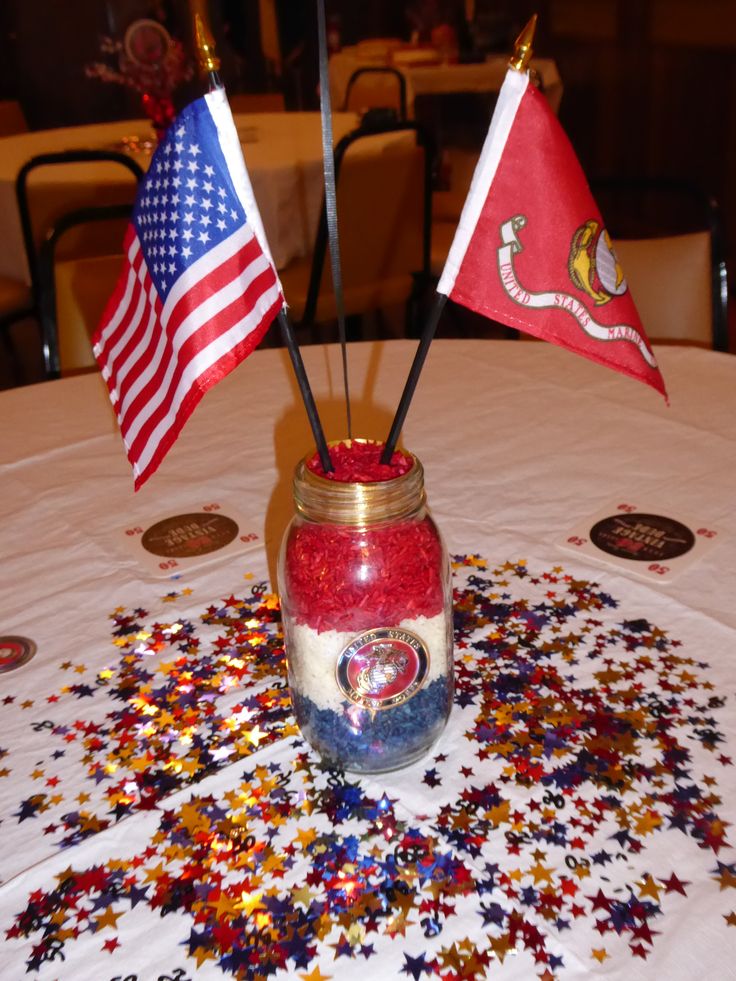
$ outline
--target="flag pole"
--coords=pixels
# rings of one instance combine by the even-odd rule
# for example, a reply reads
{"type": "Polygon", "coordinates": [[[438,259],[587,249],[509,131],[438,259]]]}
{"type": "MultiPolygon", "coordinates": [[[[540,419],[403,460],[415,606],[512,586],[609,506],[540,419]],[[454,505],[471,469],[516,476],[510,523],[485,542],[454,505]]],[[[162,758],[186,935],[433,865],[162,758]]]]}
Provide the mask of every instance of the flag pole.
{"type": "MultiPolygon", "coordinates": [[[[288,352],[310,425],[322,467],[325,472],[330,472],[334,469],[322,426],[292,325],[283,306],[277,317],[282,337],[288,352]]],[[[201,78],[207,78],[211,91],[223,88],[219,73],[221,62],[215,51],[214,42],[208,24],[206,9],[206,0],[191,0],[196,50],[201,78]]]]}
{"type": "MultiPolygon", "coordinates": [[[[389,464],[393,455],[431,343],[447,299],[445,295],[437,293],[426,321],[394,419],[382,453],[380,463],[389,464]]],[[[532,46],[538,16],[534,14],[516,39],[513,54],[509,61],[509,67],[518,71],[525,71],[532,56],[532,46]]]]}
{"type": "Polygon", "coordinates": [[[380,460],[383,465],[390,463],[428,352],[447,299],[445,295],[437,293],[435,296],[431,310],[420,339],[401,398],[388,435],[380,460]]]}
{"type": "Polygon", "coordinates": [[[292,366],[300,391],[317,449],[322,467],[325,473],[331,473],[334,469],[331,459],[319,416],[298,345],[294,334],[293,327],[283,307],[277,318],[279,322],[282,336],[291,360],[292,366]]]}

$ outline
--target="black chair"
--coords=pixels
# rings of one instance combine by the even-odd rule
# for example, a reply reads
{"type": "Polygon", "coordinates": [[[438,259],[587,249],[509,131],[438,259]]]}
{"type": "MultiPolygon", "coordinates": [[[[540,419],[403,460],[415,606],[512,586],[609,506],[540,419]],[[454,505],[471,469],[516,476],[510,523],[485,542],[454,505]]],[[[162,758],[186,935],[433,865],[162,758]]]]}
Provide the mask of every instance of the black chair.
{"type": "MultiPolygon", "coordinates": [[[[418,306],[430,280],[431,191],[435,155],[433,142],[421,125],[411,122],[382,122],[361,126],[341,139],[335,149],[336,190],[344,307],[354,337],[358,320],[366,313],[406,303],[406,333],[416,334],[418,306]],[[360,144],[374,137],[405,133],[408,139],[389,142],[375,152],[362,153],[360,144]]],[[[311,257],[295,260],[279,274],[294,321],[307,328],[336,319],[337,312],[328,257],[328,227],[324,201],[311,257]]]]}
{"type": "Polygon", "coordinates": [[[62,373],[74,373],[96,367],[90,340],[116,284],[123,259],[121,248],[125,230],[132,211],[132,205],[121,204],[78,209],[62,216],[49,232],[40,249],[37,270],[38,277],[39,309],[45,370],[47,379],[59,378],[62,373]],[[104,225],[108,246],[90,255],[72,255],[59,260],[59,252],[66,238],[92,226],[100,229],[104,225]]]}
{"type": "Polygon", "coordinates": [[[404,75],[396,68],[385,66],[370,66],[356,69],[351,75],[346,88],[343,111],[353,111],[362,112],[369,109],[389,108],[395,111],[399,120],[403,122],[407,119],[406,81],[404,75]],[[361,86],[361,79],[368,80],[369,84],[361,86]],[[374,84],[377,79],[389,84],[374,84]]]}
{"type": "MultiPolygon", "coordinates": [[[[33,315],[40,323],[42,305],[47,313],[53,308],[48,298],[43,298],[39,264],[42,245],[57,223],[65,214],[78,211],[83,208],[122,204],[131,205],[144,172],[136,161],[124,153],[112,150],[94,149],[72,149],[65,151],[40,154],[31,158],[21,167],[16,178],[15,188],[25,251],[31,280],[30,307],[26,307],[23,315],[33,315]],[[108,164],[121,168],[135,179],[118,182],[103,183],[93,179],[82,180],[75,177],[67,181],[63,178],[64,168],[80,164],[108,164]],[[43,169],[54,170],[54,180],[37,185],[29,178],[43,169]]],[[[69,240],[64,247],[81,255],[99,254],[102,247],[99,234],[95,232],[89,241],[82,238],[81,227],[73,242],[69,240]]],[[[46,362],[47,371],[53,371],[50,362],[46,362]]],[[[42,342],[46,345],[46,333],[42,342]]]]}
{"type": "Polygon", "coordinates": [[[648,335],[653,341],[700,344],[721,351],[728,351],[727,297],[727,272],[718,204],[715,199],[690,182],[672,178],[602,176],[591,179],[591,190],[600,208],[615,251],[648,335]]]}
{"type": "Polygon", "coordinates": [[[10,366],[12,380],[14,384],[21,384],[24,378],[21,360],[13,340],[12,331],[13,326],[28,318],[35,318],[36,312],[30,289],[24,281],[2,275],[0,279],[0,334],[7,359],[10,366]]]}

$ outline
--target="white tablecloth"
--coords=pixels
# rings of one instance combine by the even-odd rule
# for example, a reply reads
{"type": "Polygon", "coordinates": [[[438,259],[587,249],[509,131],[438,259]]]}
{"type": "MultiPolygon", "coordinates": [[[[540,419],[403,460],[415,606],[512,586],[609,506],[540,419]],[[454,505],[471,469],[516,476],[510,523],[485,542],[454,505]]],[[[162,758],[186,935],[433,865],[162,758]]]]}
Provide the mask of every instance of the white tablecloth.
{"type": "MultiPolygon", "coordinates": [[[[700,350],[665,348],[658,352],[672,407],[645,387],[547,344],[440,340],[432,348],[406,427],[404,441],[425,463],[429,500],[455,563],[457,700],[447,728],[428,758],[378,779],[326,771],[295,731],[286,694],[278,622],[268,584],[279,539],[290,512],[290,476],[312,441],[283,350],[259,351],[206,397],[159,471],[137,496],[101,380],[86,376],[1,393],[2,541],[1,634],[30,637],[39,649],[28,664],[3,676],[0,800],[3,836],[0,864],[0,977],[78,981],[123,978],[431,978],[687,979],[731,977],[736,897],[736,860],[729,841],[736,816],[735,520],[732,499],[735,453],[736,359],[700,350]],[[640,500],[719,532],[718,545],[670,583],[648,582],[557,546],[576,520],[617,499],[640,500]],[[165,580],[149,574],[126,544],[125,531],[212,505],[241,514],[266,546],[165,580]]],[[[415,347],[405,342],[352,345],[354,432],[379,437],[386,433],[415,347]]],[[[338,349],[313,347],[303,352],[329,439],[344,435],[338,349]]]]}
{"type": "MultiPolygon", "coordinates": [[[[425,95],[439,95],[463,92],[499,92],[508,66],[508,57],[503,55],[489,56],[485,62],[476,64],[459,64],[445,63],[434,65],[400,66],[400,70],[406,80],[408,116],[413,116],[415,97],[425,95]]],[[[363,67],[376,67],[376,61],[361,55],[357,47],[347,47],[330,57],[329,66],[331,99],[335,107],[342,107],[345,103],[348,82],[355,71],[363,67]]],[[[538,74],[546,96],[554,112],[558,113],[563,89],[562,81],[555,62],[551,59],[538,58],[532,61],[531,66],[538,74]]]]}
{"type": "MultiPolygon", "coordinates": [[[[279,269],[293,259],[308,254],[313,245],[322,197],[322,145],[319,113],[282,113],[235,114],[236,124],[241,135],[244,154],[273,257],[279,269]]],[[[27,277],[27,268],[15,196],[15,177],[26,159],[40,153],[82,148],[102,148],[121,149],[122,138],[139,135],[145,139],[150,133],[150,126],[143,120],[135,120],[21,134],[0,139],[0,275],[27,277]]],[[[102,171],[99,165],[77,165],[39,173],[38,180],[65,182],[117,182],[118,178],[110,171],[102,171]]],[[[332,122],[336,142],[357,124],[358,118],[354,113],[336,113],[332,122]]],[[[150,156],[136,153],[135,159],[146,169],[150,156]]]]}

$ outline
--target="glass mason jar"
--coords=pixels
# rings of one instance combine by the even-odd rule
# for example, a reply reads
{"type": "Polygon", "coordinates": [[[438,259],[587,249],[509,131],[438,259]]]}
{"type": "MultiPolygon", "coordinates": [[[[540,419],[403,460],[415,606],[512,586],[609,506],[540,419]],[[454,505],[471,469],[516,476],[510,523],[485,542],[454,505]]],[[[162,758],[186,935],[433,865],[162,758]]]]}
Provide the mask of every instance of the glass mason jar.
{"type": "MultiPolygon", "coordinates": [[[[396,769],[419,759],[439,737],[449,716],[454,691],[453,662],[452,599],[449,561],[442,538],[426,506],[423,467],[414,455],[401,453],[408,470],[390,479],[365,482],[334,480],[311,470],[306,458],[296,468],[294,482],[295,515],[285,533],[280,553],[278,574],[290,690],[296,719],[303,735],[326,760],[349,770],[374,773],[396,769]]],[[[339,445],[373,445],[380,454],[381,445],[352,439],[339,445]]]]}

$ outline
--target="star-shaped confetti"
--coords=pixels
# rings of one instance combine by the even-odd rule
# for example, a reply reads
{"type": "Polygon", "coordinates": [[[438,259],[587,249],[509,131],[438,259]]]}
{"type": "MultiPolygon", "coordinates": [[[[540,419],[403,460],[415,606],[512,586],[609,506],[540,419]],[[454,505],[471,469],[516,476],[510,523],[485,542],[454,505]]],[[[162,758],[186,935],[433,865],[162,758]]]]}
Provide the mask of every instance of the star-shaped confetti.
{"type": "MultiPolygon", "coordinates": [[[[42,841],[68,848],[143,810],[156,813],[157,829],[140,853],[87,868],[70,865],[4,924],[8,944],[23,944],[26,969],[32,972],[82,937],[92,937],[102,953],[124,956],[126,913],[138,906],[191,918],[185,946],[190,972],[203,964],[233,977],[323,979],[370,960],[378,976],[482,979],[513,956],[532,977],[564,977],[564,947],[585,936],[580,958],[646,960],[657,945],[662,919],[704,887],[717,895],[736,886],[736,865],[728,859],[728,825],[721,817],[715,763],[730,765],[720,720],[730,701],[708,683],[708,666],[649,618],[627,616],[616,597],[560,568],[532,569],[521,558],[493,566],[480,556],[454,556],[456,705],[448,727],[466,750],[462,762],[441,743],[417,767],[368,782],[323,763],[298,735],[289,700],[278,602],[263,582],[209,604],[196,616],[182,607],[192,593],[185,588],[159,598],[159,610],[119,607],[110,616],[110,657],[104,669],[64,661],[65,685],[32,701],[5,697],[5,712],[26,711],[44,746],[27,766],[27,790],[4,819],[42,831],[42,841]],[[702,875],[670,865],[647,860],[649,844],[667,835],[690,838],[703,853],[702,875]],[[709,756],[704,768],[694,749],[709,756]]],[[[736,914],[726,911],[725,925],[736,926],[736,914]]]]}

